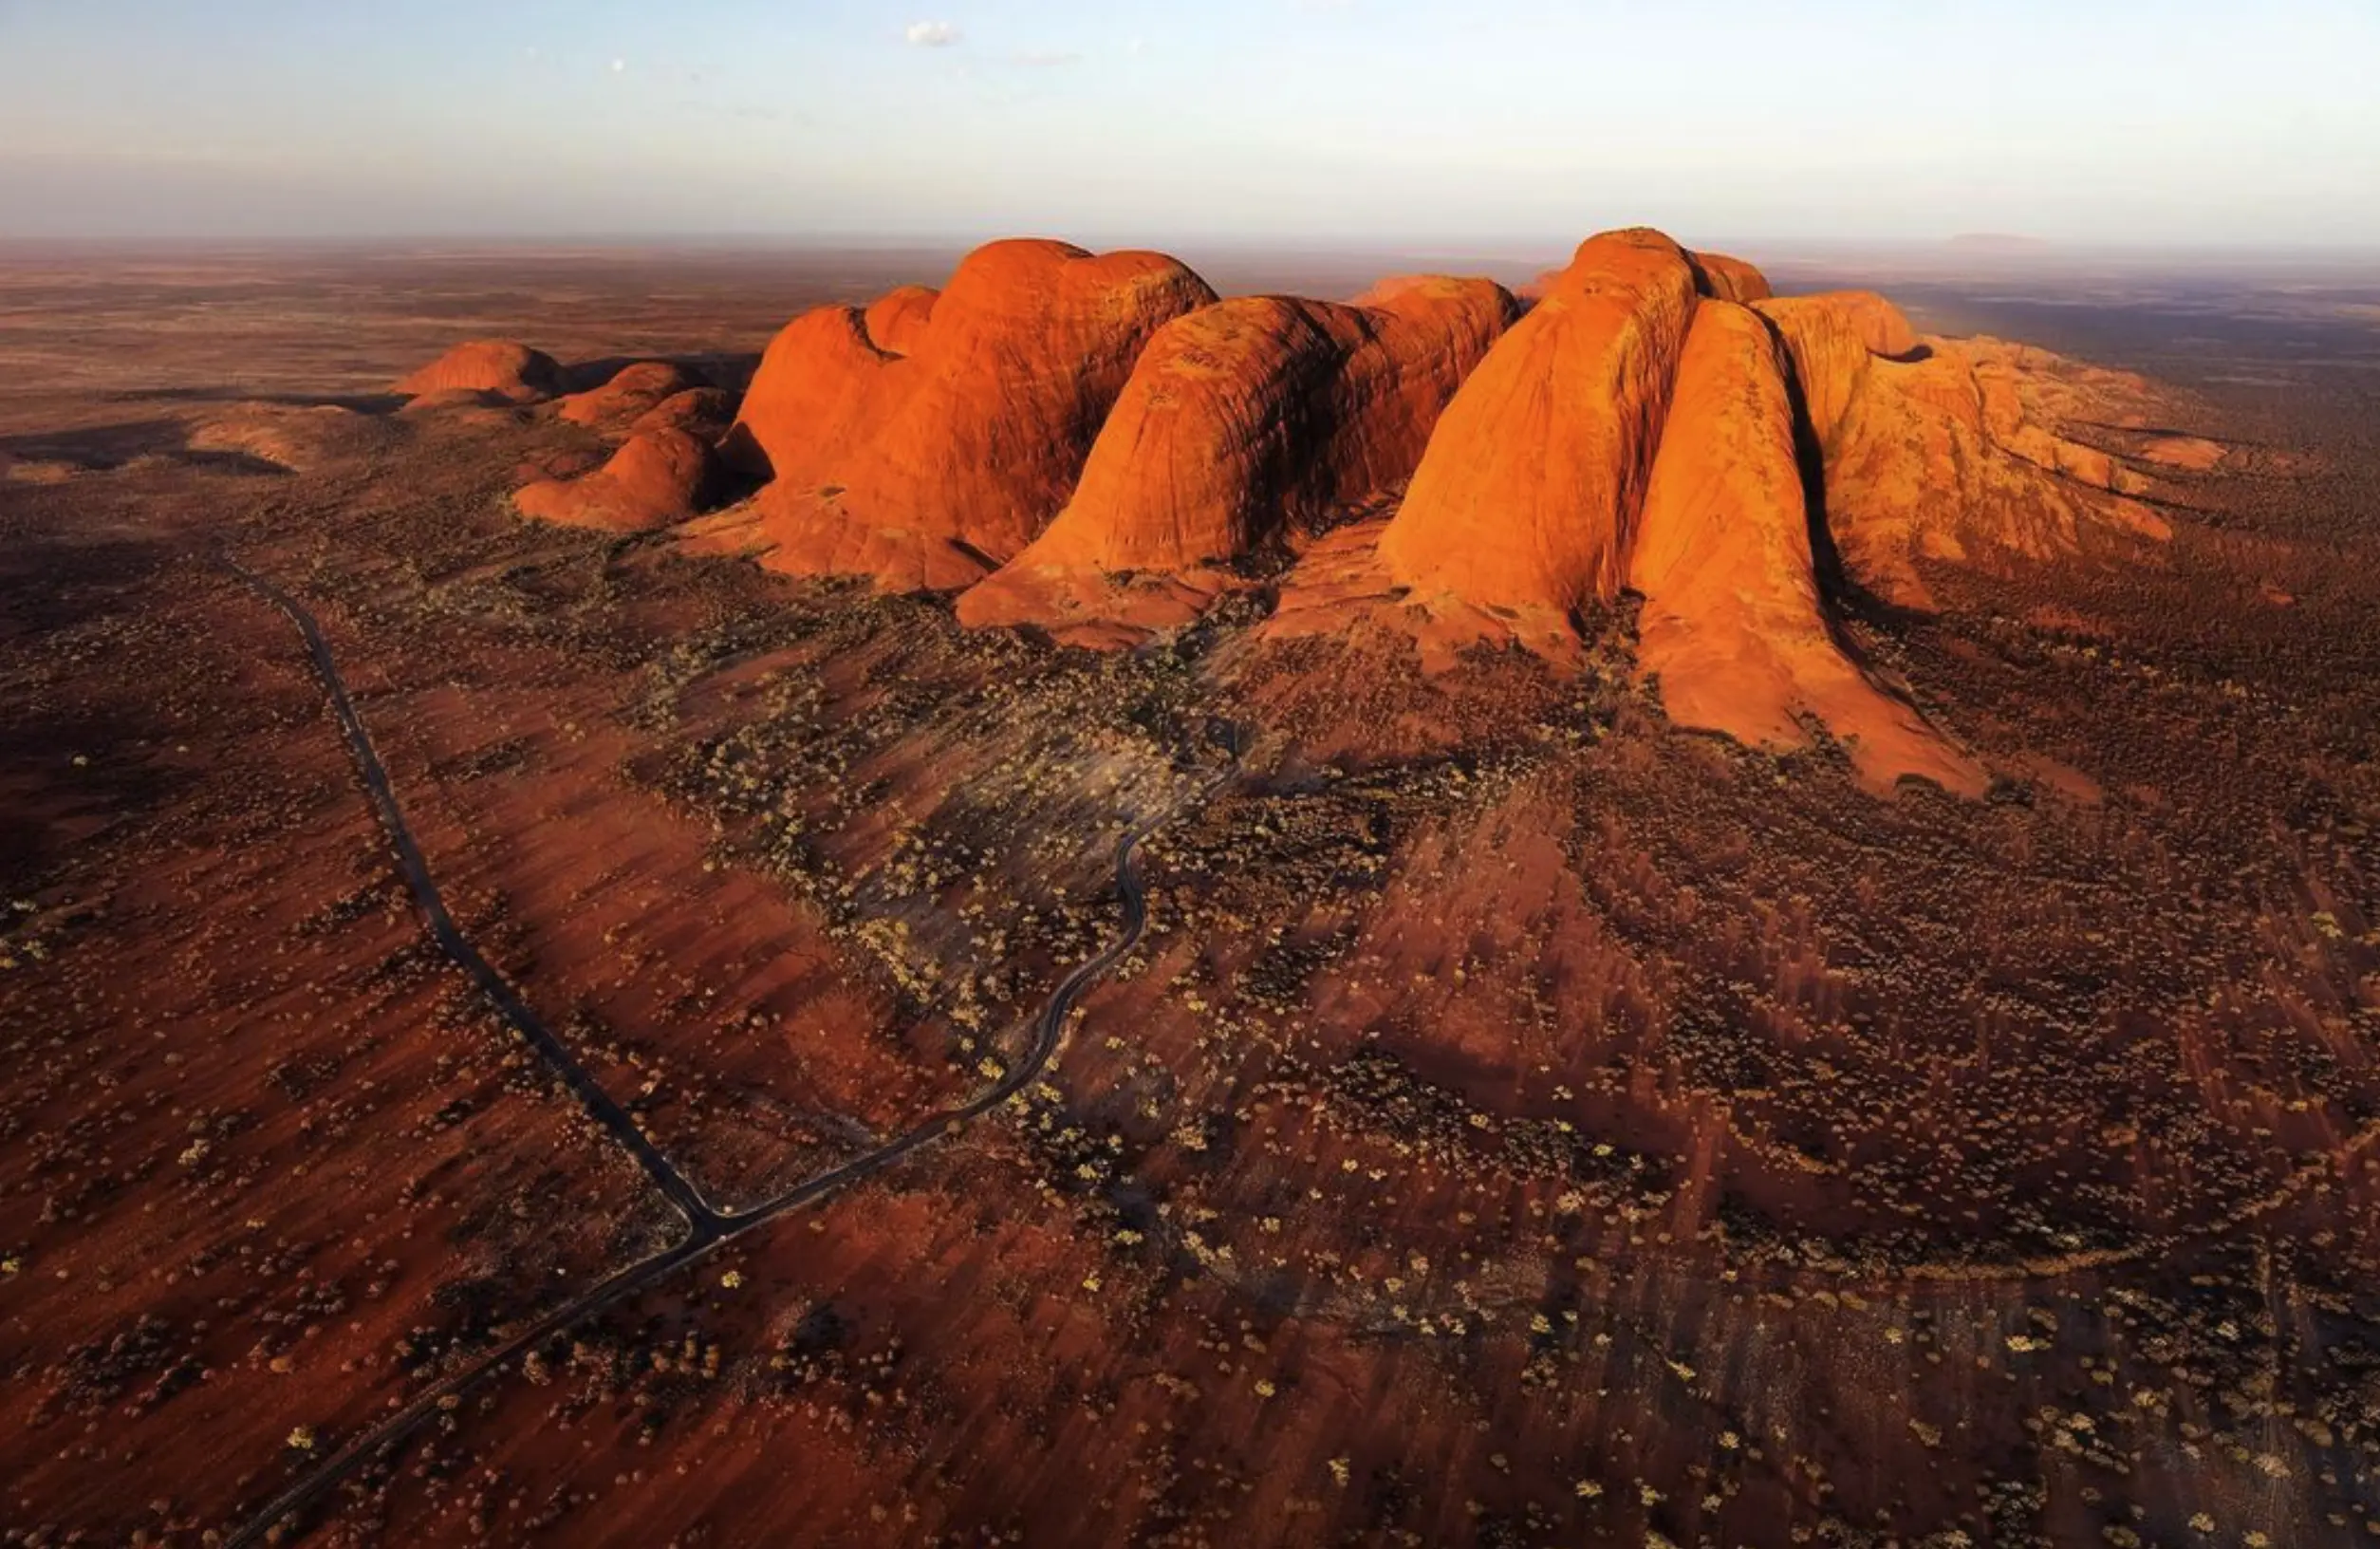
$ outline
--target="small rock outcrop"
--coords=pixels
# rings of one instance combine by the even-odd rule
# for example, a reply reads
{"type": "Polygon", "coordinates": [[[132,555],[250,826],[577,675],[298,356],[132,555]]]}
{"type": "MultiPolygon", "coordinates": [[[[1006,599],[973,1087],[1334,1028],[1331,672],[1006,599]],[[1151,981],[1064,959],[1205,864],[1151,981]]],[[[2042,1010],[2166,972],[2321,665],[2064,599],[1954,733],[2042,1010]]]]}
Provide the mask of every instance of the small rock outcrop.
{"type": "Polygon", "coordinates": [[[888,354],[904,356],[912,353],[925,334],[940,293],[929,287],[911,285],[895,289],[870,305],[864,315],[867,335],[879,349],[888,354]]]}
{"type": "Polygon", "coordinates": [[[1752,304],[1769,299],[1774,293],[1765,274],[1748,261],[1726,254],[1709,252],[1697,252],[1689,254],[1697,272],[1698,289],[1703,296],[1741,304],[1752,304]]]}
{"type": "Polygon", "coordinates": [[[398,434],[395,422],[333,405],[299,405],[255,402],[229,406],[192,425],[186,444],[193,453],[237,456],[298,474],[311,473],[341,462],[362,458],[387,446],[398,434]]]}
{"type": "Polygon", "coordinates": [[[554,523],[624,532],[648,532],[683,523],[696,513],[716,474],[712,452],[708,444],[680,429],[660,428],[632,435],[600,469],[573,479],[534,482],[516,493],[513,503],[524,515],[554,523]]]}
{"type": "Polygon", "coordinates": [[[660,429],[679,429],[716,444],[730,427],[736,414],[736,400],[734,394],[716,387],[692,387],[661,399],[630,423],[630,435],[660,429]]]}
{"type": "Polygon", "coordinates": [[[553,358],[512,340],[481,340],[456,345],[436,361],[400,380],[392,390],[412,400],[450,394],[469,394],[514,404],[543,402],[561,391],[563,374],[553,358]]]}
{"type": "Polygon", "coordinates": [[[668,398],[700,386],[698,380],[679,366],[666,362],[642,362],[624,366],[603,385],[561,399],[556,412],[561,420],[603,432],[619,434],[668,398]]]}

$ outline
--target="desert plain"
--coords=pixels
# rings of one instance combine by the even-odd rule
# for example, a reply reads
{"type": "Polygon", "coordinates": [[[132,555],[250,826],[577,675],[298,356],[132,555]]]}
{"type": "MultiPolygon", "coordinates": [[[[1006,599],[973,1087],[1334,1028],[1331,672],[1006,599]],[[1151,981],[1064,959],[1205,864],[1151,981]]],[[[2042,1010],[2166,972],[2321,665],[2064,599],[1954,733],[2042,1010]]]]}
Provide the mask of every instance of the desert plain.
{"type": "MultiPolygon", "coordinates": [[[[1877,289],[1934,341],[2013,340],[2127,384],[2107,418],[2070,397],[2052,457],[2129,515],[2035,552],[1915,548],[1900,591],[1826,574],[1822,641],[1924,734],[1901,770],[1796,700],[1783,739],[1682,725],[1683,671],[1647,674],[1654,605],[1617,579],[1534,649],[1527,607],[1476,610],[1513,628],[1400,631],[1404,589],[1338,583],[1342,549],[1406,518],[1402,483],[1249,545],[1155,617],[990,616],[958,586],[790,572],[745,540],[775,520],[764,473],[722,459],[693,523],[623,532],[525,518],[515,495],[600,471],[625,432],[584,398],[649,362],[717,441],[789,319],[951,277],[956,251],[191,251],[0,252],[0,1540],[11,1543],[2295,1545],[2380,1540],[2380,285],[2350,264],[1964,252],[1750,255],[1781,296],[1877,289]],[[525,400],[392,390],[458,343],[496,336],[549,355],[556,380],[525,400]]],[[[1428,255],[1222,252],[1194,262],[1216,294],[1353,298],[1428,255]]],[[[1557,252],[1491,271],[1516,296],[1557,252]]]]}

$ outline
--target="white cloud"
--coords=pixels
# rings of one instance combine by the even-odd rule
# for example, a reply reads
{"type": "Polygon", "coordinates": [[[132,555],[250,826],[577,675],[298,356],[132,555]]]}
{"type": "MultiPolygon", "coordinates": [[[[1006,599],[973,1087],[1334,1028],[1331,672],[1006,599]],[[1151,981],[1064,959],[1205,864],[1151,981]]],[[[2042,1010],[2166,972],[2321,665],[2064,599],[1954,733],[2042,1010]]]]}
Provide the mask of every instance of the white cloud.
{"type": "Polygon", "coordinates": [[[1018,53],[1013,57],[1013,63],[1023,67],[1063,67],[1082,63],[1085,56],[1079,52],[1069,50],[1038,50],[1018,53]]]}
{"type": "Polygon", "coordinates": [[[617,74],[624,73],[627,67],[625,59],[615,58],[610,63],[609,67],[612,73],[617,74]]]}
{"type": "Polygon", "coordinates": [[[959,40],[960,33],[953,24],[945,21],[920,21],[907,25],[904,33],[906,42],[911,46],[925,47],[939,47],[951,46],[959,40]]]}

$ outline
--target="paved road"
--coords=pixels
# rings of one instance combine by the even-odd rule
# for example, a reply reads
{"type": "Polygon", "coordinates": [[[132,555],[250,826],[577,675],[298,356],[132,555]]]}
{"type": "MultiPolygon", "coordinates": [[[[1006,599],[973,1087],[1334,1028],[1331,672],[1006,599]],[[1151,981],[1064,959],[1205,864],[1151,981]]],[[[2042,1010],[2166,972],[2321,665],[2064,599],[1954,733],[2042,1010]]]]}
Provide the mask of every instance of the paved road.
{"type": "Polygon", "coordinates": [[[509,982],[477,952],[454,921],[403,815],[385,769],[354,705],[324,635],[311,613],[280,587],[225,555],[221,564],[289,618],[306,641],[318,677],[394,851],[401,872],[437,942],[449,958],[471,978],[493,1010],[544,1059],[578,1098],[585,1110],[634,1158],[697,1236],[718,1224],[718,1213],[531,1010],[509,982]]]}
{"type": "MultiPolygon", "coordinates": [[[[957,1133],[1041,1077],[1063,1039],[1067,1018],[1081,997],[1140,942],[1146,926],[1145,894],[1133,864],[1141,842],[1197,802],[1139,822],[1116,843],[1114,861],[1125,927],[1100,953],[1076,967],[1058,984],[1035,1019],[1024,1055],[994,1084],[964,1104],[937,1112],[895,1139],[755,1205],[734,1211],[714,1209],[577,1062],[455,925],[428,870],[319,626],[307,609],[271,582],[225,556],[224,566],[289,617],[305,639],[317,672],[407,880],[441,947],[473,978],[494,1009],[548,1059],[587,1110],[635,1157],[688,1222],[681,1241],[617,1273],[529,1325],[464,1369],[443,1378],[310,1470],[222,1540],[227,1549],[263,1543],[273,1527],[314,1503],[455,1401],[547,1339],[567,1330],[775,1219],[883,1171],[910,1155],[957,1133]]],[[[1231,776],[1228,768],[1196,798],[1202,801],[1231,776]]],[[[1218,741],[1236,755],[1227,727],[1218,741]]]]}

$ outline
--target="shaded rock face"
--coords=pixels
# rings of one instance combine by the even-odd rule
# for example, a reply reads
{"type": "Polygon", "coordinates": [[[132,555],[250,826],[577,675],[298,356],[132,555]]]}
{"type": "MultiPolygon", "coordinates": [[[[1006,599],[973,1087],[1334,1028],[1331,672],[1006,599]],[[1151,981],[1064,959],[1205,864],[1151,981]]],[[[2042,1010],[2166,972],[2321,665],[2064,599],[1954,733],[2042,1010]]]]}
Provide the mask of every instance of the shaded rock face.
{"type": "Polygon", "coordinates": [[[1830,623],[1817,581],[1784,347],[1764,319],[1742,306],[1714,299],[1698,308],[1683,351],[1629,563],[1628,587],[1644,596],[1639,618],[1639,668],[1658,680],[1666,713],[1680,725],[1726,733],[1748,744],[1791,750],[1809,743],[1804,718],[1815,719],[1848,743],[1862,776],[1882,787],[1909,773],[1971,795],[1983,790],[1982,772],[1903,701],[1882,690],[1846,655],[1830,623]]]}
{"type": "Polygon", "coordinates": [[[513,499],[523,515],[562,524],[627,532],[651,531],[681,523],[696,513],[714,477],[715,466],[710,446],[683,430],[665,427],[633,434],[601,468],[576,479],[541,481],[521,489],[513,499]]]}
{"type": "Polygon", "coordinates": [[[1023,549],[1069,500],[1093,440],[1149,337],[1169,321],[1216,300],[1202,280],[1171,258],[1135,252],[1096,256],[1059,242],[1021,240],[995,243],[971,254],[929,308],[912,301],[885,310],[882,326],[915,346],[904,356],[882,348],[865,314],[828,314],[793,343],[780,335],[756,377],[739,425],[765,453],[774,480],[757,502],[766,565],[793,572],[867,574],[887,589],[949,588],[972,583],[1023,549]],[[797,399],[813,413],[787,413],[797,399]]]}
{"type": "Polygon", "coordinates": [[[1515,298],[1490,281],[1420,277],[1385,282],[1351,306],[1268,297],[1225,301],[1178,319],[1154,335],[1092,448],[1073,498],[1044,533],[994,576],[961,596],[960,618],[971,624],[1057,621],[1097,611],[1111,590],[1127,622],[1152,604],[1106,584],[1121,571],[1190,569],[1240,557],[1394,487],[1410,476],[1448,400],[1518,312],[1515,298]]]}
{"type": "Polygon", "coordinates": [[[1589,238],[1533,311],[1500,340],[1449,404],[1414,477],[1403,508],[1382,536],[1380,551],[1389,575],[1425,604],[1441,597],[1477,607],[1564,614],[1617,594],[1626,572],[1625,559],[1697,298],[1695,271],[1683,250],[1657,233],[1634,230],[1589,238]]]}
{"type": "Polygon", "coordinates": [[[551,357],[513,341],[489,340],[460,344],[436,361],[400,380],[392,390],[400,395],[416,399],[443,394],[476,394],[513,403],[532,403],[551,399],[560,389],[563,376],[557,364],[551,357]]]}

